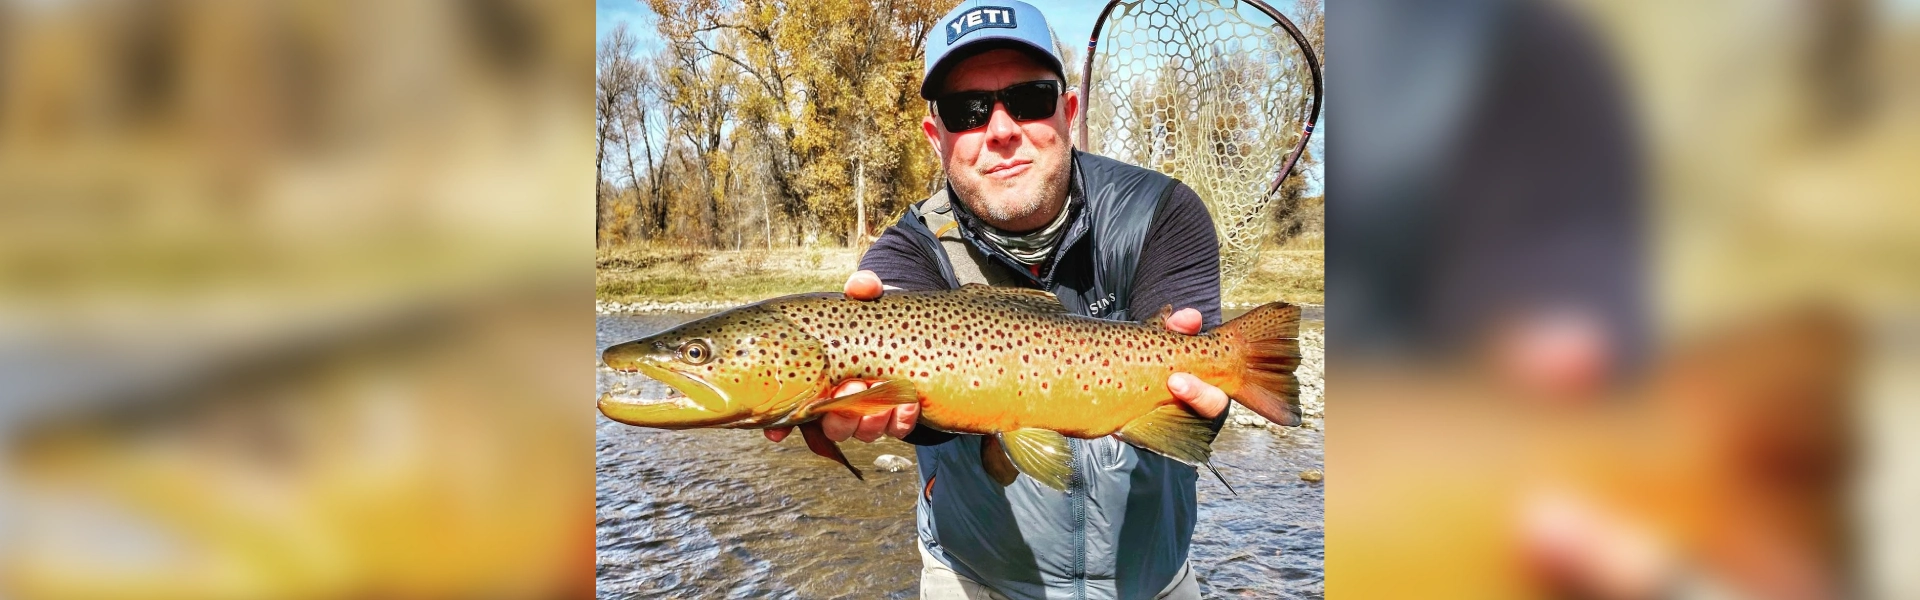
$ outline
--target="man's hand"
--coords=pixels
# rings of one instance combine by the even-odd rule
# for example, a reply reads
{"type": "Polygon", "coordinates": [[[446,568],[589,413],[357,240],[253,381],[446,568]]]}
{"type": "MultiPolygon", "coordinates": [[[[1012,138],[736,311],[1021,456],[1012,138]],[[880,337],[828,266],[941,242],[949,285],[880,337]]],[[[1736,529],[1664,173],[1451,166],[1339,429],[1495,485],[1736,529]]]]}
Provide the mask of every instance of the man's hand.
{"type": "MultiPolygon", "coordinates": [[[[918,404],[900,406],[887,412],[860,418],[850,417],[828,413],[821,418],[821,428],[828,438],[836,442],[844,441],[850,437],[869,443],[878,440],[882,434],[901,439],[912,430],[917,419],[918,404]]],[[[866,269],[855,273],[846,281],[844,293],[848,298],[858,300],[875,300],[883,295],[884,287],[876,274],[866,269]]],[[[868,381],[854,380],[842,383],[833,393],[833,397],[841,397],[866,390],[870,386],[868,381]]],[[[779,442],[790,434],[792,427],[763,429],[768,440],[779,442]]]]}
{"type": "MultiPolygon", "coordinates": [[[[1195,414],[1208,419],[1216,418],[1227,409],[1229,400],[1222,390],[1188,373],[1175,373],[1169,377],[1168,388],[1177,399],[1187,404],[1195,414]]],[[[1204,320],[1200,312],[1191,308],[1185,308],[1174,313],[1165,320],[1165,326],[1171,331],[1191,335],[1199,334],[1204,320]]]]}

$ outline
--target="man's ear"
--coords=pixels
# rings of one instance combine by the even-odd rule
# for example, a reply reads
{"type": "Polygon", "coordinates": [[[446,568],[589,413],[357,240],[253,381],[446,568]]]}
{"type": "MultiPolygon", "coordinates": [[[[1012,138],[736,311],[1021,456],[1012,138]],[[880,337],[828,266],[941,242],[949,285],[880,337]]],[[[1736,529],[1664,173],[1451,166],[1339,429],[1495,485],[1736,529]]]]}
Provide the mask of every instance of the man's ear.
{"type": "Polygon", "coordinates": [[[944,157],[941,146],[939,132],[939,125],[936,121],[936,117],[930,114],[922,119],[923,132],[932,150],[941,164],[944,169],[944,157]]]}
{"type": "Polygon", "coordinates": [[[1080,91],[1076,86],[1067,90],[1064,96],[1066,118],[1067,138],[1071,144],[1080,110],[1080,91]]]}

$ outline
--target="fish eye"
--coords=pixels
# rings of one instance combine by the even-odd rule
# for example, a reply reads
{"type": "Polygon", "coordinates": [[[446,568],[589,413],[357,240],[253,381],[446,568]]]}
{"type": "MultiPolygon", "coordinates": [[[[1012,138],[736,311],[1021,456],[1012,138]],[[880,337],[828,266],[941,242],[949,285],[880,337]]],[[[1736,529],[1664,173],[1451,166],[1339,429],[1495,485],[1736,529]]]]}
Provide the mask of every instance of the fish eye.
{"type": "Polygon", "coordinates": [[[680,358],[688,363],[697,365],[707,363],[713,356],[711,349],[704,341],[694,340],[683,344],[679,349],[680,358]]]}

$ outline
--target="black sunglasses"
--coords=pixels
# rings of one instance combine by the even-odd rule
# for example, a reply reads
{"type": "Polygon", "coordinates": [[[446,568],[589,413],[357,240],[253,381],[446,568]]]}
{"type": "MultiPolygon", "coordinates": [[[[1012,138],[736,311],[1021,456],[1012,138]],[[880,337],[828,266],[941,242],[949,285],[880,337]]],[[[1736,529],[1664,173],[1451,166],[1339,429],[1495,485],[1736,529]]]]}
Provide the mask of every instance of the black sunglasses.
{"type": "Polygon", "coordinates": [[[1060,82],[1052,80],[1043,80],[1017,84],[995,91],[972,91],[947,94],[933,100],[937,115],[948,132],[958,133],[980,128],[989,122],[996,103],[1004,103],[1009,115],[1016,120],[1027,121],[1052,117],[1055,113],[1060,92],[1060,82]]]}

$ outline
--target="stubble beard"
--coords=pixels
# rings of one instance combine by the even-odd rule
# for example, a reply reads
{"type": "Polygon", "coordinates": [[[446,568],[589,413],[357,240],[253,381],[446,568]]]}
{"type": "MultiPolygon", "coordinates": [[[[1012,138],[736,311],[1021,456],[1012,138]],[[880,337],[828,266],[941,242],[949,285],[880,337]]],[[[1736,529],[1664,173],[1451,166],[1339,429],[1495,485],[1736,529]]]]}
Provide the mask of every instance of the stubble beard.
{"type": "Polygon", "coordinates": [[[986,220],[991,224],[1018,222],[1050,208],[1063,209],[1070,171],[1070,157],[1068,148],[1063,145],[1052,163],[1054,172],[1034,174],[1041,176],[1040,186],[1032,195],[1017,195],[1013,192],[999,202],[988,202],[984,186],[985,175],[971,170],[970,166],[947,165],[950,182],[962,205],[971,213],[986,220]],[[964,168],[970,177],[952,177],[953,173],[961,172],[964,168]]]}

